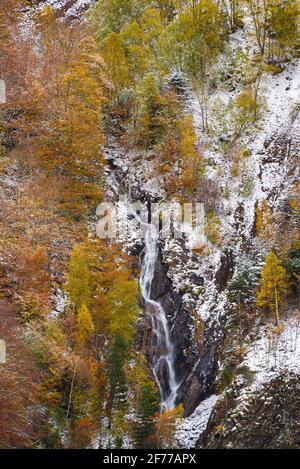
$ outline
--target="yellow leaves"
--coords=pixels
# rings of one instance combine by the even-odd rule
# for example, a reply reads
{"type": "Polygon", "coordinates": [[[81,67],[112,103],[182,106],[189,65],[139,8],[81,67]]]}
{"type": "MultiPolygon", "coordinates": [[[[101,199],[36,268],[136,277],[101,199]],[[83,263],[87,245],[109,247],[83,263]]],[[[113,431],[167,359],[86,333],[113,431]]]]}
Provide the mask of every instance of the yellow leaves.
{"type": "Polygon", "coordinates": [[[251,86],[245,87],[233,102],[232,111],[232,116],[234,121],[235,127],[235,140],[237,140],[247,128],[254,124],[258,120],[260,113],[261,105],[261,101],[258,95],[258,89],[259,81],[255,87],[251,86]]]}
{"type": "Polygon", "coordinates": [[[192,115],[186,115],[180,123],[180,132],[181,136],[180,143],[180,148],[182,156],[188,160],[192,160],[198,156],[197,151],[196,153],[197,138],[194,127],[192,115]]]}
{"type": "Polygon", "coordinates": [[[262,308],[266,307],[272,312],[276,314],[276,325],[278,325],[279,319],[279,308],[283,303],[288,292],[289,288],[288,278],[287,273],[280,260],[277,256],[275,252],[271,251],[266,258],[266,264],[262,271],[260,285],[257,294],[257,305],[262,308]]]}
{"type": "Polygon", "coordinates": [[[214,431],[215,435],[224,435],[225,427],[225,426],[221,424],[219,425],[215,427],[214,426],[214,431]]]}
{"type": "Polygon", "coordinates": [[[141,19],[141,26],[147,40],[147,43],[156,39],[162,34],[163,30],[160,13],[157,9],[153,8],[149,8],[143,12],[141,19]]]}
{"type": "Polygon", "coordinates": [[[95,329],[94,326],[93,322],[92,317],[89,310],[86,305],[87,304],[83,304],[80,308],[78,312],[76,317],[77,327],[77,334],[78,342],[83,345],[87,342],[88,342],[95,329]]]}
{"type": "Polygon", "coordinates": [[[136,281],[131,278],[130,266],[132,261],[115,245],[103,242],[98,239],[90,240],[75,247],[71,255],[69,267],[69,272],[67,276],[66,290],[77,312],[85,305],[84,309],[81,313],[87,321],[87,313],[85,307],[89,309],[94,321],[95,328],[102,333],[110,337],[121,336],[125,342],[130,342],[134,333],[136,320],[139,313],[138,301],[139,297],[139,289],[136,281]]]}
{"type": "Polygon", "coordinates": [[[117,91],[129,85],[130,82],[129,77],[129,72],[128,63],[123,46],[123,41],[119,34],[112,33],[105,39],[104,44],[102,50],[103,57],[105,61],[109,75],[117,91]]]}
{"type": "Polygon", "coordinates": [[[149,371],[146,360],[144,356],[141,352],[137,352],[135,359],[133,367],[127,365],[126,374],[130,387],[134,393],[134,398],[136,402],[140,399],[141,393],[141,386],[146,385],[149,381],[149,371]]]}
{"type": "Polygon", "coordinates": [[[107,300],[111,313],[111,317],[109,325],[109,332],[112,337],[117,336],[122,337],[125,343],[129,343],[132,339],[135,331],[135,323],[138,317],[140,311],[138,306],[139,290],[136,280],[125,280],[121,281],[119,280],[113,284],[107,295],[107,300]]]}
{"type": "Polygon", "coordinates": [[[90,300],[90,274],[85,253],[82,246],[77,246],[72,250],[69,266],[69,271],[67,277],[66,290],[72,303],[73,303],[77,311],[84,304],[88,304],[90,300]]]}
{"type": "Polygon", "coordinates": [[[222,48],[223,40],[221,32],[222,25],[220,11],[216,1],[208,0],[203,0],[184,10],[176,18],[168,27],[164,38],[164,44],[162,44],[166,56],[172,66],[176,65],[181,69],[183,68],[188,75],[200,81],[205,80],[207,66],[222,48]]]}
{"type": "Polygon", "coordinates": [[[182,403],[172,410],[168,410],[162,413],[159,417],[158,422],[156,425],[158,435],[159,445],[160,448],[174,448],[175,443],[174,438],[175,433],[179,420],[183,418],[184,409],[182,403]]]}
{"type": "Polygon", "coordinates": [[[267,242],[271,242],[273,238],[274,232],[274,220],[272,211],[267,200],[264,200],[261,204],[256,210],[256,231],[258,236],[262,239],[267,242]]]}
{"type": "Polygon", "coordinates": [[[44,339],[50,344],[50,347],[55,344],[56,347],[67,348],[67,337],[63,331],[62,332],[61,326],[58,320],[51,320],[45,323],[44,339]]]}
{"type": "Polygon", "coordinates": [[[293,187],[291,191],[291,195],[289,200],[289,204],[291,208],[294,217],[298,219],[299,219],[300,215],[300,184],[298,181],[293,187]]]}
{"type": "Polygon", "coordinates": [[[180,143],[181,165],[181,183],[185,192],[192,194],[196,191],[199,181],[203,164],[203,160],[197,150],[197,138],[193,123],[193,119],[191,115],[186,115],[179,124],[180,132],[180,143]]]}

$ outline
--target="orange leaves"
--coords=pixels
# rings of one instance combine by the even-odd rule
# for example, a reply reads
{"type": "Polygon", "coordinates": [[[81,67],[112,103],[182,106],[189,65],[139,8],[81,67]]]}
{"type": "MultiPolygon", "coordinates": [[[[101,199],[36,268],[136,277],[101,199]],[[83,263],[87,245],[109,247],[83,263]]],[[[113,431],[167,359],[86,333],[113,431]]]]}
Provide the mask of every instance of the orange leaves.
{"type": "Polygon", "coordinates": [[[12,306],[4,300],[0,300],[0,336],[6,343],[7,354],[6,355],[6,363],[0,365],[0,371],[1,375],[0,384],[0,398],[1,402],[0,411],[0,448],[10,448],[30,447],[33,434],[30,418],[34,418],[34,405],[37,399],[37,389],[36,384],[37,372],[34,366],[33,361],[28,352],[21,339],[20,328],[17,323],[12,306]],[[31,409],[31,417],[29,414],[29,409],[31,409]]]}
{"type": "Polygon", "coordinates": [[[163,449],[166,448],[174,448],[175,446],[174,437],[176,429],[178,424],[178,420],[183,417],[184,410],[182,403],[175,408],[171,410],[166,411],[161,414],[158,419],[158,423],[156,424],[158,444],[158,447],[163,449]]]}
{"type": "Polygon", "coordinates": [[[69,448],[80,449],[86,449],[90,447],[93,434],[97,428],[95,421],[89,416],[85,416],[78,420],[74,423],[71,429],[71,437],[72,439],[69,448]]]}

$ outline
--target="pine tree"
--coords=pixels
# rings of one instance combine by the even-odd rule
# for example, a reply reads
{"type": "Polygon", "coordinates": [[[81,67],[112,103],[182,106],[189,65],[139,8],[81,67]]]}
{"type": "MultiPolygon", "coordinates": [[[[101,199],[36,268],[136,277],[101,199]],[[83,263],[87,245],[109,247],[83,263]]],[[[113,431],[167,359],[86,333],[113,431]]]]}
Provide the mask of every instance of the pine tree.
{"type": "Polygon", "coordinates": [[[157,388],[154,382],[149,377],[148,379],[144,379],[140,386],[139,398],[137,404],[137,415],[134,434],[136,446],[138,448],[151,448],[156,447],[154,433],[155,435],[155,427],[157,420],[157,416],[159,409],[159,401],[157,388]]]}
{"type": "Polygon", "coordinates": [[[132,437],[137,448],[156,447],[158,442],[156,436],[156,425],[158,421],[159,403],[159,393],[156,385],[151,375],[144,355],[140,352],[136,354],[134,361],[134,365],[127,370],[128,381],[132,392],[132,404],[136,414],[135,420],[132,426],[132,437]]]}
{"type": "Polygon", "coordinates": [[[112,412],[124,409],[127,404],[127,389],[128,391],[126,376],[124,369],[124,365],[127,357],[128,351],[127,345],[122,337],[118,336],[113,338],[111,343],[107,361],[108,371],[109,395],[107,405],[107,412],[111,424],[112,421],[112,412]]]}
{"type": "Polygon", "coordinates": [[[234,277],[228,284],[228,297],[229,301],[236,305],[237,309],[239,324],[239,329],[240,337],[242,334],[242,328],[243,324],[242,318],[243,308],[247,302],[251,299],[253,292],[253,285],[251,285],[247,276],[244,272],[238,272],[234,277]]]}
{"type": "Polygon", "coordinates": [[[257,305],[262,308],[268,308],[275,316],[275,322],[278,327],[279,323],[279,310],[288,292],[289,288],[287,273],[280,260],[274,251],[271,251],[266,258],[266,264],[262,271],[260,285],[257,294],[257,305]]]}

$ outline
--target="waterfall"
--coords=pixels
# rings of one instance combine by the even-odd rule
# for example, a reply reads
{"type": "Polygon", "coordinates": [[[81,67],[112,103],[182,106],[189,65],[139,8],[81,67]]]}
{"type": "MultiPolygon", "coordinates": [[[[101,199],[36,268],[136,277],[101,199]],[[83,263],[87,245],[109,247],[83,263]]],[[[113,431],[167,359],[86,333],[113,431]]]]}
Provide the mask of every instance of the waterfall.
{"type": "Polygon", "coordinates": [[[154,337],[154,352],[151,357],[152,365],[152,371],[159,389],[161,406],[161,411],[170,410],[174,408],[176,404],[177,393],[181,383],[176,379],[175,364],[175,355],[174,346],[171,340],[168,322],[165,311],[159,302],[154,301],[151,297],[151,293],[153,282],[155,275],[156,262],[158,257],[158,242],[159,232],[157,227],[153,224],[146,222],[144,218],[139,216],[137,212],[126,201],[119,202],[119,207],[132,216],[144,230],[144,239],[145,243],[144,256],[141,265],[140,285],[146,308],[146,312],[151,316],[152,322],[152,330],[154,337]]]}
{"type": "Polygon", "coordinates": [[[155,339],[155,352],[152,358],[152,370],[159,388],[161,403],[161,411],[173,409],[176,404],[177,391],[180,385],[177,380],[174,366],[175,358],[174,347],[171,340],[168,322],[165,312],[161,304],[151,299],[151,294],[152,284],[154,279],[156,262],[158,254],[158,233],[157,228],[150,223],[147,227],[145,235],[145,248],[141,271],[140,284],[147,311],[151,316],[152,320],[152,326],[155,339]]]}

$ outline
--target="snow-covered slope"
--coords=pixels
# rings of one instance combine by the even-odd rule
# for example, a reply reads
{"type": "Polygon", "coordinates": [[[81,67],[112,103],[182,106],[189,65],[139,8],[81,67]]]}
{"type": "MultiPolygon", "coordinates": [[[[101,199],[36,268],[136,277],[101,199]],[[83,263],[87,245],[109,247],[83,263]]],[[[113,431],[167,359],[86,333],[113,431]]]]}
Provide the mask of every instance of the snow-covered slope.
{"type": "Polygon", "coordinates": [[[48,5],[52,7],[56,11],[58,15],[63,16],[70,19],[76,19],[80,17],[90,6],[95,0],[43,0],[39,3],[39,7],[44,7],[48,5]]]}

